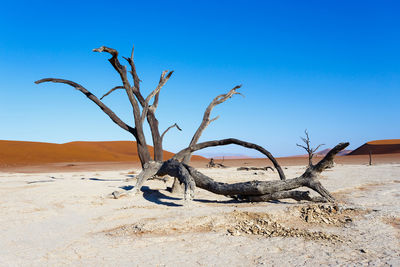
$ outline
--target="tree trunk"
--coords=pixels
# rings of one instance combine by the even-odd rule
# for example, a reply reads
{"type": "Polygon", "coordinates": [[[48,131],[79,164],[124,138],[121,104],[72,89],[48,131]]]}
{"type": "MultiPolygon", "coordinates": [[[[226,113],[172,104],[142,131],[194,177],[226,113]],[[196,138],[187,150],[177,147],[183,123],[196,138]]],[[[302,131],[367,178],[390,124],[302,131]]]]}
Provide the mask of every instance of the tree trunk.
{"type": "Polygon", "coordinates": [[[141,164],[142,168],[147,162],[151,161],[151,157],[146,143],[143,144],[140,139],[137,139],[137,146],[138,154],[141,164]]]}
{"type": "Polygon", "coordinates": [[[314,155],[310,154],[308,156],[308,167],[311,167],[313,165],[312,160],[313,156],[314,155]]]}
{"type": "Polygon", "coordinates": [[[153,112],[149,112],[147,118],[148,124],[154,126],[151,126],[151,131],[153,143],[154,153],[154,161],[163,161],[163,152],[162,139],[159,132],[158,121],[155,117],[153,112]]]}

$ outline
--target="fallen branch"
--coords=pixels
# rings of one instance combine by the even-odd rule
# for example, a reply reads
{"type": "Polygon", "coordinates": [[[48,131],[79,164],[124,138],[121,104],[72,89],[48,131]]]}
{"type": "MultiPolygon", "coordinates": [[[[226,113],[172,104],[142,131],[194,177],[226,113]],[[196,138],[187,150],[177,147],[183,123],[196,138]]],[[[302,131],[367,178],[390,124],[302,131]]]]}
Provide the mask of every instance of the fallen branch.
{"type": "Polygon", "coordinates": [[[335,155],[349,145],[349,143],[341,143],[336,146],[317,164],[308,168],[301,176],[291,179],[272,181],[251,181],[231,184],[218,182],[200,172],[194,168],[178,161],[175,157],[162,163],[157,162],[153,162],[147,165],[139,176],[141,177],[135,187],[136,192],[140,189],[144,182],[149,178],[155,175],[162,176],[168,175],[176,178],[185,185],[185,200],[190,200],[194,195],[194,186],[198,187],[217,194],[241,200],[252,201],[266,201],[290,198],[298,200],[321,201],[326,201],[333,202],[334,198],[322,185],[318,180],[319,174],[332,164],[335,155]],[[314,198],[309,196],[308,192],[298,191],[290,191],[300,187],[307,187],[317,192],[322,197],[314,198]]]}
{"type": "Polygon", "coordinates": [[[262,170],[267,171],[269,169],[273,171],[275,170],[272,167],[268,166],[266,167],[241,167],[237,168],[238,171],[245,170],[245,171],[256,170],[262,170]]]}

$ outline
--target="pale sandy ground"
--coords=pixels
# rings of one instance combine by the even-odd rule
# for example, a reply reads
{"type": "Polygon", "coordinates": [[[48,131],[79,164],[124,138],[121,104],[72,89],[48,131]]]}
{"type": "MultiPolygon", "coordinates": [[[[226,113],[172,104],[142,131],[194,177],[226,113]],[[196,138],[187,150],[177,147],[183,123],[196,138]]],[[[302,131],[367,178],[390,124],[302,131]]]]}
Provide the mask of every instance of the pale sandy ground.
{"type": "MultiPolygon", "coordinates": [[[[148,181],[142,193],[136,196],[112,199],[107,195],[120,187],[130,188],[134,181],[124,181],[132,176],[127,169],[119,171],[44,173],[0,173],[0,266],[201,266],[268,266],[357,265],[400,266],[400,164],[385,164],[371,166],[338,164],[334,169],[323,173],[322,182],[337,198],[342,205],[356,209],[350,216],[352,220],[344,224],[307,223],[301,219],[299,209],[309,204],[291,201],[278,203],[236,203],[223,196],[218,196],[200,189],[196,190],[196,197],[192,204],[183,206],[184,202],[179,196],[171,195],[166,189],[172,182],[148,181]],[[244,211],[256,212],[292,229],[299,228],[338,236],[340,240],[330,239],[310,239],[302,237],[269,237],[237,231],[235,227],[244,211]]],[[[218,181],[231,182],[250,180],[277,180],[277,173],[256,171],[238,171],[234,168],[222,169],[200,169],[218,181]]],[[[295,177],[305,170],[299,165],[285,169],[288,177],[295,177]]]]}

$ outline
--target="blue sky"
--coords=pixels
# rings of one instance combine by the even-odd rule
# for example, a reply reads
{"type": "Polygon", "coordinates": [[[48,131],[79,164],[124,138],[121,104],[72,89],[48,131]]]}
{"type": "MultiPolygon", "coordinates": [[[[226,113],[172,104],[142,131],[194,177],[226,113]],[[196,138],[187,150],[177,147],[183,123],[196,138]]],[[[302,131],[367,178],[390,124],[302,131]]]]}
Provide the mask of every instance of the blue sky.
{"type": "MultiPolygon", "coordinates": [[[[161,131],[177,121],[184,132],[171,131],[165,138],[165,149],[176,152],[188,144],[200,121],[205,108],[214,96],[226,92],[237,84],[243,84],[241,91],[246,97],[237,96],[214,109],[213,114],[221,116],[203,134],[201,141],[233,137],[260,144],[278,156],[304,153],[295,145],[307,127],[314,143],[325,143],[328,148],[342,141],[349,141],[352,149],[370,140],[400,138],[399,116],[400,112],[400,4],[396,1],[122,1],[50,1],[2,1],[0,21],[0,120],[1,124],[0,139],[39,141],[60,143],[78,140],[132,140],[131,136],[112,123],[99,109],[84,96],[70,87],[58,84],[34,85],[35,80],[47,77],[65,78],[78,82],[99,97],[111,88],[120,84],[118,76],[107,60],[107,55],[90,52],[94,48],[105,45],[118,49],[121,55],[129,56],[132,44],[135,44],[135,59],[145,94],[154,89],[163,69],[175,70],[174,75],[163,89],[158,112],[161,131]]],[[[132,122],[131,109],[123,92],[113,94],[104,100],[127,124],[132,122]]],[[[236,147],[226,147],[222,150],[227,153],[258,155],[250,151],[236,147]]],[[[218,148],[204,153],[219,153],[222,149],[218,148]]]]}

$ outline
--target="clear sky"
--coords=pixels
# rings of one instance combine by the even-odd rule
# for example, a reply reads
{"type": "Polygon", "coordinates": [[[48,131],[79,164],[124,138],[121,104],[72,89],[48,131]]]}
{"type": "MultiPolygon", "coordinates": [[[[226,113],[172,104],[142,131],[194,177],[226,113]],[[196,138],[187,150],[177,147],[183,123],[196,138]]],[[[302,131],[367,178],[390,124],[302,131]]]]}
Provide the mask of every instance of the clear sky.
{"type": "MultiPolygon", "coordinates": [[[[99,97],[111,88],[120,84],[117,74],[108,62],[108,55],[90,52],[94,48],[104,45],[118,49],[121,55],[130,56],[131,45],[135,43],[135,61],[142,82],[142,89],[146,94],[155,88],[162,69],[176,70],[174,75],[162,90],[158,112],[161,131],[177,121],[184,132],[172,131],[165,137],[165,149],[175,152],[187,146],[200,121],[205,108],[213,97],[226,92],[237,84],[243,84],[241,91],[246,97],[237,96],[214,109],[213,115],[220,115],[220,119],[212,123],[204,133],[200,141],[233,137],[260,144],[278,156],[303,154],[296,144],[307,127],[314,143],[325,143],[328,148],[342,141],[349,141],[353,149],[370,140],[400,138],[400,5],[398,1],[196,1],[98,1],[1,1],[0,14],[0,139],[52,142],[60,143],[78,140],[132,140],[131,136],[117,126],[81,93],[66,85],[56,84],[35,85],[33,81],[47,77],[65,78],[78,82],[99,97]]],[[[132,123],[131,109],[124,93],[117,91],[103,100],[127,123],[132,123]]],[[[257,155],[252,152],[238,147],[226,147],[225,152],[230,153],[257,155]]],[[[218,153],[211,150],[204,153],[218,153]]]]}

